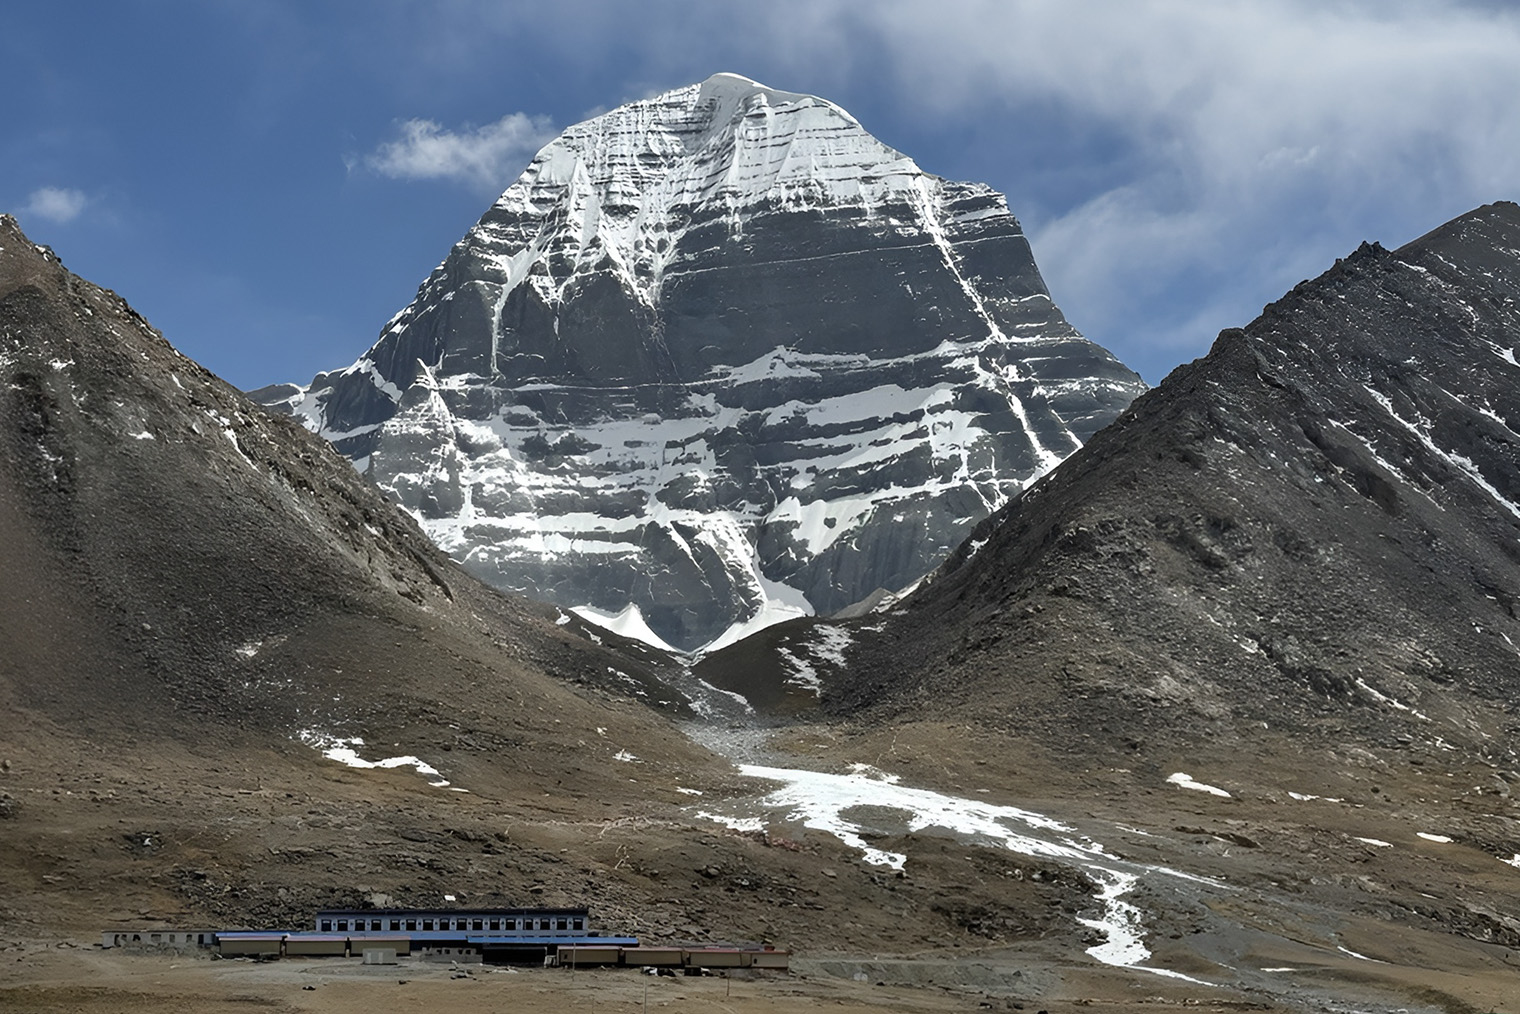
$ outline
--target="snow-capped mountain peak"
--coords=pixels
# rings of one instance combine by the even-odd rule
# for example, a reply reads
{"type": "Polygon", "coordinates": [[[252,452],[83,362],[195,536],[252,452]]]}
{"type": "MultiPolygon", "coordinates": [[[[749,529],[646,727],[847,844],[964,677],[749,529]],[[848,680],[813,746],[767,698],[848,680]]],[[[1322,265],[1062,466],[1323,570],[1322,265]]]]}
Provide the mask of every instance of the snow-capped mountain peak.
{"type": "Polygon", "coordinates": [[[1144,387],[1136,376],[1074,331],[1051,301],[1004,197],[982,185],[943,181],[876,139],[839,106],[814,96],[779,91],[732,73],[623,106],[572,127],[546,146],[426,281],[367,354],[346,371],[258,393],[327,435],[415,514],[437,541],[488,581],[596,615],[625,616],[625,625],[687,650],[793,615],[840,609],[883,588],[902,588],[931,568],[973,525],[1118,413],[1144,387]]]}
{"type": "Polygon", "coordinates": [[[658,301],[660,283],[690,223],[711,214],[739,238],[749,213],[758,206],[779,205],[792,212],[854,203],[867,213],[899,194],[912,194],[926,177],[911,159],[880,143],[838,106],[817,97],[771,89],[740,75],[721,73],[702,82],[629,104],[573,127],[542,149],[521,177],[496,201],[495,212],[537,226],[543,245],[520,233],[505,237],[508,247],[496,260],[510,287],[525,280],[547,301],[560,301],[577,275],[609,261],[626,288],[651,306],[658,301]],[[549,254],[565,255],[571,272],[533,274],[529,269],[549,254]]]}

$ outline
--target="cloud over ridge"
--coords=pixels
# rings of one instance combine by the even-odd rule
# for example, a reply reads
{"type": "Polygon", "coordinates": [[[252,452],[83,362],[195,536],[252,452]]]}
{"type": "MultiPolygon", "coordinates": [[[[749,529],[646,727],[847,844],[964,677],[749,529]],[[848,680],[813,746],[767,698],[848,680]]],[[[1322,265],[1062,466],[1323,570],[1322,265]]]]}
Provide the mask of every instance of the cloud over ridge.
{"type": "Polygon", "coordinates": [[[81,190],[49,186],[45,186],[33,191],[21,209],[22,218],[38,218],[60,224],[71,222],[81,214],[90,201],[81,190]]]}
{"type": "Polygon", "coordinates": [[[542,145],[558,134],[548,117],[535,117],[516,111],[484,126],[453,131],[433,120],[420,118],[408,119],[398,124],[399,137],[384,143],[364,159],[364,165],[376,172],[395,179],[448,179],[495,193],[505,189],[542,145]]]}

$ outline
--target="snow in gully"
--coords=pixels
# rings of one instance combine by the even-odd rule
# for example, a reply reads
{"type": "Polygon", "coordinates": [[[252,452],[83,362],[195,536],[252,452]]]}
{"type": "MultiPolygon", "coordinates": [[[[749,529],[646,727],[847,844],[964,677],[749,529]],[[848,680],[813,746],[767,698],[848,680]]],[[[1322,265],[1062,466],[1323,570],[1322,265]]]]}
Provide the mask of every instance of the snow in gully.
{"type": "Polygon", "coordinates": [[[840,774],[740,763],[740,773],[779,784],[765,796],[728,807],[731,812],[700,811],[698,815],[739,830],[762,830],[776,817],[831,834],[860,853],[867,863],[903,870],[908,856],[874,847],[864,838],[865,827],[850,815],[866,807],[876,818],[889,811],[907,834],[935,828],[971,845],[1003,848],[1025,856],[1048,858],[1078,867],[1098,885],[1099,915],[1078,921],[1105,934],[1107,940],[1086,950],[1097,961],[1175,978],[1189,978],[1169,970],[1144,966],[1151,953],[1144,943],[1141,912],[1124,898],[1147,875],[1208,882],[1168,868],[1129,862],[1107,852],[1104,846],[1061,822],[1030,810],[901,785],[899,777],[864,764],[852,765],[848,773],[840,774]]]}

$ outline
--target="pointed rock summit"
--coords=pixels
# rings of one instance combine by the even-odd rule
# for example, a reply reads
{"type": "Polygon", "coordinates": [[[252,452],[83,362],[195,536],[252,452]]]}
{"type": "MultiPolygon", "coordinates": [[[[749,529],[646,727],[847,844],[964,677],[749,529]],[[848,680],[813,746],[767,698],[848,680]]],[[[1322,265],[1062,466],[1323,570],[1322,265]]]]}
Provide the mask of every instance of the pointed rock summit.
{"type": "Polygon", "coordinates": [[[983,185],[942,180],[872,137],[844,109],[817,97],[778,91],[737,75],[721,74],[579,123],[549,144],[443,261],[365,355],[346,370],[254,393],[326,436],[415,516],[434,540],[487,582],[573,608],[634,635],[687,650],[734,639],[780,618],[841,610],[879,591],[906,587],[932,568],[982,519],[1119,414],[1144,387],[1139,377],[1070,327],[1047,293],[1022,231],[1000,194],[983,185]]]}

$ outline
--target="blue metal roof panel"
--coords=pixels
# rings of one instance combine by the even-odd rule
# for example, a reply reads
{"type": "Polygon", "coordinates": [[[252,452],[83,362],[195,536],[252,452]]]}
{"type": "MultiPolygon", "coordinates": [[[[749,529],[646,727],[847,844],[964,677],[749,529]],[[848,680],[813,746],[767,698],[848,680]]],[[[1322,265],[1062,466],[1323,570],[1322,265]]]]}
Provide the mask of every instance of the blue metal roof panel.
{"type": "Polygon", "coordinates": [[[483,946],[506,946],[515,945],[540,946],[552,944],[562,946],[638,946],[638,939],[633,937],[589,937],[505,935],[475,934],[471,933],[464,938],[469,944],[483,946]]]}

